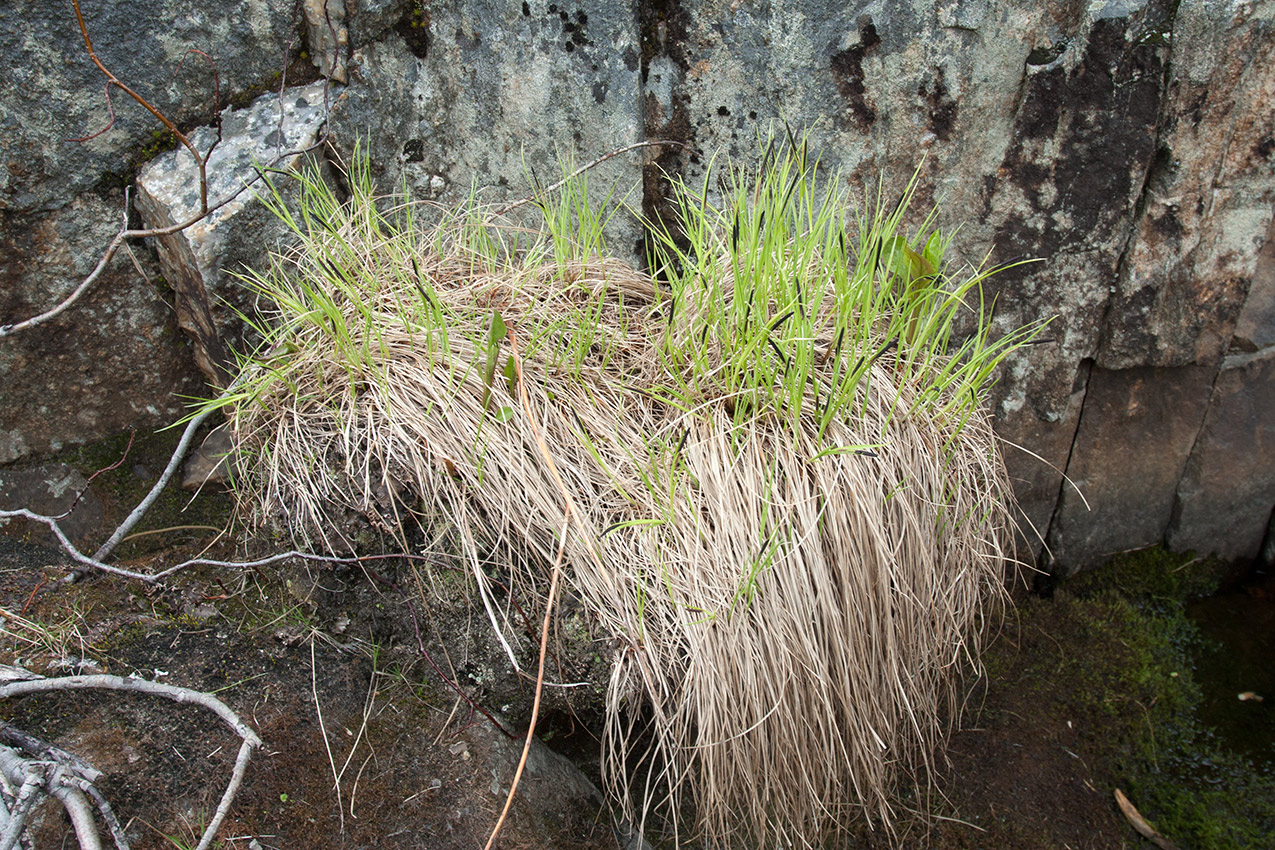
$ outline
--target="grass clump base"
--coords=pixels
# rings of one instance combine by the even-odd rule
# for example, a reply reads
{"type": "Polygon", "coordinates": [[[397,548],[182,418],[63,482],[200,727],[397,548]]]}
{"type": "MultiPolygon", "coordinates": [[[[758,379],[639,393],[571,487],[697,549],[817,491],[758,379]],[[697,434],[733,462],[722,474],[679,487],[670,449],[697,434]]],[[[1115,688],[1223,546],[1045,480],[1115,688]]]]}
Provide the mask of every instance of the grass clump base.
{"type": "Polygon", "coordinates": [[[1000,592],[1009,535],[1008,482],[982,401],[996,365],[1037,328],[994,339],[977,295],[985,270],[953,276],[943,262],[949,240],[925,220],[917,233],[904,228],[912,186],[892,209],[879,198],[854,218],[835,178],[823,179],[803,146],[769,144],[758,168],[711,173],[699,188],[677,183],[684,233],[654,232],[651,276],[609,256],[602,234],[615,207],[593,204],[583,175],[499,220],[475,201],[447,211],[376,198],[365,166],[355,162],[343,202],[315,175],[301,176],[298,211],[274,199],[301,246],[247,281],[262,295],[264,343],[223,399],[240,447],[239,492],[248,516],[328,549],[349,548],[341,517],[357,512],[395,534],[415,523],[453,527],[456,549],[498,634],[508,621],[489,588],[486,565],[505,564],[511,583],[541,589],[554,562],[613,642],[604,748],[606,778],[634,824],[663,811],[678,841],[697,833],[713,846],[816,846],[864,818],[888,826],[895,815],[892,789],[898,776],[927,762],[957,713],[957,672],[977,663],[980,628],[1000,592]],[[952,328],[972,315],[974,332],[957,340],[952,328]]]}

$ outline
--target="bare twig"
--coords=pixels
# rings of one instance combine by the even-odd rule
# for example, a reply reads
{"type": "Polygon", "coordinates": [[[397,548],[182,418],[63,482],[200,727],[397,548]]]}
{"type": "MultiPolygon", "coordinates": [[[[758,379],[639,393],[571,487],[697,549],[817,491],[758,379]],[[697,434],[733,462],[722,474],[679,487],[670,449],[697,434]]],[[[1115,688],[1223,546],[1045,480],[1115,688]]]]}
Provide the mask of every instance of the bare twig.
{"type": "Polygon", "coordinates": [[[96,804],[99,814],[106,823],[111,832],[114,841],[118,850],[129,850],[129,846],[125,832],[108,801],[92,782],[80,781],[80,789],[96,804]]]}
{"type": "Polygon", "coordinates": [[[259,567],[293,558],[322,563],[354,563],[375,558],[409,557],[402,555],[370,556],[328,556],[294,550],[274,554],[260,559],[245,561],[232,561],[203,558],[190,559],[153,573],[142,573],[102,562],[80,552],[66,536],[55,517],[37,514],[27,509],[0,510],[0,519],[21,518],[44,524],[53,531],[63,549],[78,563],[112,574],[149,583],[155,583],[181,570],[195,566],[216,566],[239,569],[259,567]]]}
{"type": "MultiPolygon", "coordinates": [[[[94,560],[102,561],[109,557],[122,540],[137,524],[157,499],[172,477],[186,455],[196,432],[214,410],[210,407],[197,415],[190,420],[164,471],[145,498],[139,503],[103,545],[92,556],[94,560]]],[[[231,390],[242,380],[242,376],[226,389],[231,390]]]]}
{"type": "Polygon", "coordinates": [[[17,782],[17,775],[10,776],[10,759],[22,772],[22,780],[18,788],[14,791],[12,803],[8,805],[8,819],[3,830],[0,834],[0,849],[7,850],[12,847],[22,833],[26,817],[34,804],[39,801],[39,791],[43,776],[39,771],[30,769],[29,763],[23,761],[10,751],[0,748],[0,774],[4,775],[7,782],[17,782]]]}
{"type": "Polygon", "coordinates": [[[188,137],[180,131],[170,119],[138,93],[124,83],[107,68],[97,55],[93,47],[80,6],[79,0],[73,0],[73,5],[86,50],[91,60],[108,79],[108,86],[115,86],[130,96],[160,121],[193,156],[199,168],[200,180],[201,212],[205,214],[209,211],[207,192],[206,165],[205,156],[200,154],[188,137]]]}
{"type": "Polygon", "coordinates": [[[1138,833],[1164,850],[1178,850],[1177,845],[1157,831],[1140,813],[1120,789],[1114,789],[1114,798],[1121,812],[1129,823],[1138,833]]]}
{"type": "Polygon", "coordinates": [[[70,767],[90,782],[97,782],[103,774],[73,754],[59,748],[7,723],[0,723],[0,744],[19,749],[38,760],[46,760],[56,762],[70,767]]]}
{"type": "Polygon", "coordinates": [[[32,761],[24,758],[8,747],[0,747],[0,769],[11,782],[21,782],[9,819],[0,835],[0,850],[10,850],[21,834],[26,816],[45,794],[55,797],[63,806],[75,829],[81,850],[101,850],[101,844],[87,798],[71,779],[75,773],[56,763],[32,761]]]}

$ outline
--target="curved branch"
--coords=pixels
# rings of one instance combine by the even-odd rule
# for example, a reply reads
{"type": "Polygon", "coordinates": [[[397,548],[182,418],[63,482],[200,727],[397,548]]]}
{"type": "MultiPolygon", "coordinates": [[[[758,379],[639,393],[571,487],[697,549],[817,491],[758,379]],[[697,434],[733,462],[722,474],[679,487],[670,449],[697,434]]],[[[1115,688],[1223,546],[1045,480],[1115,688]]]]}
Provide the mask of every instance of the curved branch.
{"type": "MultiPolygon", "coordinates": [[[[14,324],[0,325],[0,339],[44,323],[58,316],[79,300],[92,286],[102,274],[113,257],[126,240],[170,235],[186,229],[206,218],[211,214],[234,201],[262,178],[259,169],[255,177],[246,181],[232,193],[204,211],[183,222],[160,228],[134,230],[122,229],[113,238],[91,273],[60,303],[46,312],[14,324]]],[[[309,153],[325,144],[326,139],[320,139],[314,143],[304,148],[290,150],[276,157],[271,166],[289,157],[309,153]]]]}
{"type": "MultiPolygon", "coordinates": [[[[135,692],[162,697],[181,704],[194,704],[213,712],[243,740],[229,781],[217,808],[195,850],[207,850],[226,816],[241,783],[253,750],[262,744],[261,738],[224,703],[211,694],[177,686],[104,674],[17,681],[0,686],[0,699],[31,694],[65,690],[100,689],[135,692]]],[[[59,786],[51,791],[65,806],[75,825],[83,850],[101,850],[87,797],[78,788],[59,786]],[[81,820],[85,817],[92,830],[91,837],[95,843],[86,843],[86,833],[81,831],[81,820]]]]}
{"type": "Polygon", "coordinates": [[[90,59],[107,78],[110,83],[130,96],[159,120],[181,143],[191,153],[199,167],[200,179],[201,211],[206,214],[208,210],[206,167],[205,157],[201,155],[186,135],[182,133],[170,119],[138,93],[125,84],[108,69],[99,58],[94,50],[80,6],[79,0],[73,0],[73,5],[83,40],[90,59]]]}

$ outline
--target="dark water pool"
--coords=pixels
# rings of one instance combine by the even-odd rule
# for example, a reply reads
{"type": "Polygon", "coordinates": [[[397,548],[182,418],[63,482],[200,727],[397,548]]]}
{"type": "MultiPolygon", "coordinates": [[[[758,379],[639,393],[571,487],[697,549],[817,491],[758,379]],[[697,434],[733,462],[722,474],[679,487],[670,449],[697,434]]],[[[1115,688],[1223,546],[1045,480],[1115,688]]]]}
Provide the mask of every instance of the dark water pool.
{"type": "Polygon", "coordinates": [[[1275,575],[1259,572],[1237,586],[1191,604],[1189,613],[1204,635],[1206,645],[1198,652],[1195,676],[1203,692],[1199,719],[1212,728],[1229,748],[1252,759],[1259,772],[1275,776],[1275,575]]]}

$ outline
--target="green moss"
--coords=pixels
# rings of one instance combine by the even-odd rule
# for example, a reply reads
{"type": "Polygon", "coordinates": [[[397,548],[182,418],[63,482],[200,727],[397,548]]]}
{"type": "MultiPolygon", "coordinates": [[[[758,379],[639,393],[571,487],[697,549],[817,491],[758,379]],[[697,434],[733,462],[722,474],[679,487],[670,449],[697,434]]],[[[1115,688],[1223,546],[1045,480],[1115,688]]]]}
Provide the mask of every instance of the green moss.
{"type": "Polygon", "coordinates": [[[149,161],[162,152],[175,149],[179,144],[176,134],[166,128],[153,130],[148,141],[141,144],[136,150],[136,158],[138,162],[149,161]]]}
{"type": "Polygon", "coordinates": [[[1248,759],[1228,749],[1196,716],[1202,693],[1193,676],[1193,656],[1203,649],[1201,634],[1186,612],[1186,602],[1215,590],[1226,566],[1154,549],[1125,556],[1057,587],[1054,600],[1030,599],[1019,610],[1024,634],[1039,632],[1057,643],[1059,654],[1043,652],[1023,669],[991,654],[988,667],[1004,676],[1016,672],[1050,712],[1092,727],[1093,749],[1106,761],[1096,769],[1129,795],[1146,818],[1178,845],[1204,850],[1275,847],[1275,778],[1259,774],[1248,759]]]}
{"type": "Polygon", "coordinates": [[[1213,594],[1229,568],[1219,561],[1172,553],[1160,547],[1152,547],[1116,557],[1100,569],[1081,573],[1066,584],[1067,591],[1082,596],[1088,596],[1109,589],[1117,590],[1127,598],[1145,601],[1161,600],[1181,606],[1192,599],[1213,594]]]}

